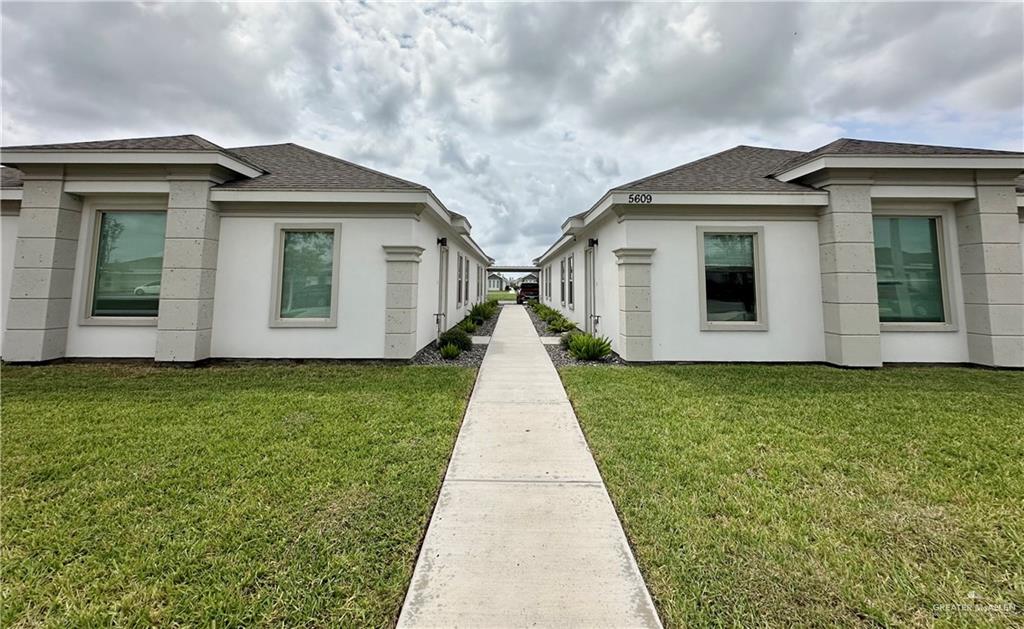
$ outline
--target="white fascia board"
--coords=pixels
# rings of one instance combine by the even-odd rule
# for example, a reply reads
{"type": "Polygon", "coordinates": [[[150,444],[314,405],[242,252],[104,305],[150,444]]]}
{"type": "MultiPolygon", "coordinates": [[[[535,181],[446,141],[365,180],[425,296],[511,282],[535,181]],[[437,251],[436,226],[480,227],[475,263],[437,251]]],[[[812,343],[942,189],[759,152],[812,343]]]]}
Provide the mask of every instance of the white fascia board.
{"type": "Polygon", "coordinates": [[[890,185],[872,185],[870,189],[870,197],[875,198],[906,199],[925,199],[962,200],[973,199],[977,196],[974,186],[912,186],[890,185]]]}
{"type": "Polygon", "coordinates": [[[146,193],[169,194],[170,185],[168,181],[112,181],[88,180],[76,181],[72,180],[65,183],[63,191],[74,194],[106,194],[129,193],[146,193]]]}
{"type": "Polygon", "coordinates": [[[442,202],[430,190],[418,192],[426,197],[423,202],[435,212],[441,220],[449,226],[454,232],[461,239],[478,255],[489,264],[493,264],[493,259],[471,238],[471,224],[467,218],[461,215],[457,215],[446,208],[442,202]]]}
{"type": "Polygon", "coordinates": [[[458,218],[446,208],[434,194],[428,190],[395,191],[391,190],[258,190],[223,188],[213,188],[211,192],[211,201],[218,202],[304,203],[418,203],[430,209],[440,221],[482,258],[491,259],[469,236],[469,229],[465,233],[461,233],[457,223],[463,223],[469,228],[469,220],[458,218]]]}
{"type": "Polygon", "coordinates": [[[563,235],[540,256],[533,260],[535,266],[543,266],[545,261],[560,251],[565,245],[574,241],[574,237],[571,235],[563,235]]]}
{"type": "Polygon", "coordinates": [[[306,203],[422,203],[431,207],[446,223],[450,222],[447,213],[440,210],[424,191],[343,190],[339,191],[296,190],[259,190],[224,188],[212,188],[211,193],[211,201],[220,202],[306,203]]]}
{"type": "Polygon", "coordinates": [[[7,188],[9,189],[0,189],[0,200],[22,200],[23,196],[23,189],[7,188]]]}
{"type": "Polygon", "coordinates": [[[1024,170],[1024,156],[1006,155],[865,155],[854,156],[822,156],[774,176],[781,181],[788,182],[826,168],[885,169],[963,169],[967,170],[986,169],[1024,170]]]}
{"type": "Polygon", "coordinates": [[[763,192],[659,192],[630,191],[612,193],[609,205],[622,205],[639,208],[655,205],[748,206],[824,206],[828,204],[828,193],[824,191],[802,192],[763,192]],[[629,203],[629,195],[651,194],[651,202],[642,204],[629,203]]]}
{"type": "MultiPolygon", "coordinates": [[[[582,217],[582,226],[587,226],[599,218],[612,206],[623,206],[641,208],[660,205],[743,206],[827,206],[829,201],[828,193],[824,191],[794,192],[769,192],[765,193],[747,192],[647,192],[639,191],[610,191],[582,217]],[[629,202],[629,195],[650,195],[651,199],[650,203],[638,204],[629,202]]],[[[568,231],[573,218],[569,218],[562,226],[564,233],[568,231]]]]}
{"type": "Polygon", "coordinates": [[[68,151],[5,151],[0,160],[5,164],[136,164],[201,165],[217,165],[250,178],[261,176],[264,172],[221,153],[212,151],[68,151]]]}

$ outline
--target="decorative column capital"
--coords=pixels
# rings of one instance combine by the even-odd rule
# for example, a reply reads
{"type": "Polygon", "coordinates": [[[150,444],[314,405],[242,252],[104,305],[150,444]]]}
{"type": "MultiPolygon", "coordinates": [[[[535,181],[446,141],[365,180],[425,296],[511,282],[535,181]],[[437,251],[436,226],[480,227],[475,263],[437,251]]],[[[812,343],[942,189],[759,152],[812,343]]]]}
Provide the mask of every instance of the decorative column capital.
{"type": "Polygon", "coordinates": [[[652,262],[652,258],[655,248],[619,248],[612,251],[617,259],[617,264],[621,265],[626,264],[643,264],[650,265],[652,262]]]}
{"type": "Polygon", "coordinates": [[[421,256],[425,249],[419,246],[403,245],[384,245],[385,258],[387,262],[410,262],[419,263],[421,256]]]}

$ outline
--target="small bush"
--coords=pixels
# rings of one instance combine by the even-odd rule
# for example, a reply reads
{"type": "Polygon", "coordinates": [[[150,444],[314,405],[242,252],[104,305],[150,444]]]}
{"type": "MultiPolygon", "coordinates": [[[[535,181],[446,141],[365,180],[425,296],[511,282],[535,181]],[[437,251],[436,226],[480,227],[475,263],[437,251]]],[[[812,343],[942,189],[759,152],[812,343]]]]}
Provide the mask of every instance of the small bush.
{"type": "Polygon", "coordinates": [[[462,321],[458,326],[467,333],[471,335],[476,332],[477,325],[473,320],[467,319],[462,321]]]}
{"type": "Polygon", "coordinates": [[[568,351],[575,359],[590,361],[603,359],[611,353],[611,347],[609,339],[602,337],[598,337],[585,333],[579,333],[571,337],[568,342],[568,351]]]}
{"type": "Polygon", "coordinates": [[[461,350],[468,350],[472,348],[472,340],[470,336],[466,331],[459,327],[455,327],[440,335],[437,343],[442,347],[449,344],[457,346],[461,350]]]}
{"type": "Polygon", "coordinates": [[[461,354],[462,350],[459,346],[449,343],[440,347],[440,356],[446,360],[454,360],[461,354]]]}
{"type": "Polygon", "coordinates": [[[568,349],[571,339],[575,336],[583,333],[577,329],[573,329],[565,333],[561,336],[560,343],[564,349],[568,349]]]}
{"type": "Polygon", "coordinates": [[[561,316],[560,316],[552,321],[548,322],[548,328],[550,332],[561,333],[576,329],[575,323],[561,316]]]}
{"type": "Polygon", "coordinates": [[[476,304],[470,309],[469,318],[474,320],[478,320],[482,323],[483,321],[491,318],[497,314],[499,308],[497,300],[490,300],[476,304]]]}

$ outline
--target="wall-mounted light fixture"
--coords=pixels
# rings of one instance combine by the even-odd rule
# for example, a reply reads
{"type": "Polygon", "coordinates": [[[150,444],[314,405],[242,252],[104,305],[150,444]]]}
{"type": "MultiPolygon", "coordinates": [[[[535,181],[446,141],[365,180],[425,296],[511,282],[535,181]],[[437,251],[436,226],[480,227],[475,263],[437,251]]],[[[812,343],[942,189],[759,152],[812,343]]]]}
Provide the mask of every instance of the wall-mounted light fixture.
{"type": "Polygon", "coordinates": [[[442,247],[446,247],[448,243],[447,244],[447,239],[446,237],[442,237],[437,239],[437,244],[442,247]]]}
{"type": "Polygon", "coordinates": [[[589,239],[588,240],[588,247],[596,247],[598,244],[598,239],[596,238],[591,238],[589,239]]]}

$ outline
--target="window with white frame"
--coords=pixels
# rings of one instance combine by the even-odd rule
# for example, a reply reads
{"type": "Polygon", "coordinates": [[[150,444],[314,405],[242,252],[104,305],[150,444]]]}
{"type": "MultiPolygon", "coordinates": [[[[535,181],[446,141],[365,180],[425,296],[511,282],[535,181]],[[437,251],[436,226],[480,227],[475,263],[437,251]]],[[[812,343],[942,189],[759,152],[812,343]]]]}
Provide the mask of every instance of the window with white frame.
{"type": "Polygon", "coordinates": [[[463,274],[464,290],[463,289],[465,303],[468,305],[470,300],[470,261],[467,256],[464,260],[464,272],[463,274]]]}
{"type": "Polygon", "coordinates": [[[463,277],[463,258],[460,252],[457,255],[457,267],[456,290],[457,288],[456,303],[457,307],[461,307],[462,303],[463,277]]]}
{"type": "Polygon", "coordinates": [[[118,318],[126,318],[126,323],[155,319],[158,315],[165,242],[166,211],[103,210],[97,212],[93,254],[93,263],[86,319],[104,319],[109,322],[118,318]]]}
{"type": "Polygon", "coordinates": [[[877,291],[880,323],[889,328],[911,328],[922,323],[925,330],[929,324],[950,324],[950,310],[947,303],[947,284],[945,276],[941,217],[933,215],[875,215],[873,220],[877,291]]]}
{"type": "Polygon", "coordinates": [[[276,233],[271,318],[270,327],[337,327],[340,250],[340,224],[302,224],[275,225],[276,233]]]}
{"type": "Polygon", "coordinates": [[[551,300],[552,290],[552,285],[553,283],[551,275],[552,273],[552,269],[551,265],[547,265],[547,274],[546,276],[547,280],[546,284],[547,293],[547,297],[549,301],[551,300]]]}
{"type": "Polygon", "coordinates": [[[762,242],[763,230],[759,227],[698,227],[698,238],[701,330],[767,330],[767,313],[762,242]]]}
{"type": "Polygon", "coordinates": [[[574,253],[567,258],[568,296],[568,305],[570,309],[574,309],[574,253]]]}
{"type": "Polygon", "coordinates": [[[566,302],[566,262],[564,258],[560,262],[560,301],[563,306],[566,302]]]}

